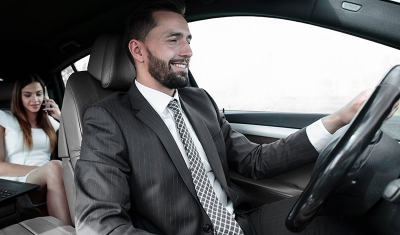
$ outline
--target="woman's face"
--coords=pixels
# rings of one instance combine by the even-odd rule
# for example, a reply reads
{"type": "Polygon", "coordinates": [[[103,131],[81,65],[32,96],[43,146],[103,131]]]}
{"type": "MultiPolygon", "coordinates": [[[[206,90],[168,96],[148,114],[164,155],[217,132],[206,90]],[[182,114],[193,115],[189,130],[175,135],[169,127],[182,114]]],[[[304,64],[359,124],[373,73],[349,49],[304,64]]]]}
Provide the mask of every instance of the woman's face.
{"type": "Polygon", "coordinates": [[[21,100],[26,112],[37,113],[40,109],[43,102],[44,95],[43,92],[42,86],[37,82],[33,82],[22,88],[21,93],[21,100]]]}

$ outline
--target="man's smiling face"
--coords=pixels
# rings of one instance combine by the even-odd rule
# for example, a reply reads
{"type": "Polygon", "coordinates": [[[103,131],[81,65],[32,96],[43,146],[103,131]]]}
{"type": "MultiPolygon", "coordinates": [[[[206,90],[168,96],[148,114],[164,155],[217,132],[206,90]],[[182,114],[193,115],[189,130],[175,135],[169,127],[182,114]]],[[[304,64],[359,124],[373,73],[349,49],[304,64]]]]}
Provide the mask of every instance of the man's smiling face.
{"type": "Polygon", "coordinates": [[[180,14],[164,11],[154,12],[154,17],[157,22],[157,26],[150,31],[145,41],[147,56],[147,64],[150,75],[162,85],[167,88],[172,89],[185,87],[188,83],[188,69],[190,60],[192,53],[190,46],[191,35],[186,21],[180,14]]]}

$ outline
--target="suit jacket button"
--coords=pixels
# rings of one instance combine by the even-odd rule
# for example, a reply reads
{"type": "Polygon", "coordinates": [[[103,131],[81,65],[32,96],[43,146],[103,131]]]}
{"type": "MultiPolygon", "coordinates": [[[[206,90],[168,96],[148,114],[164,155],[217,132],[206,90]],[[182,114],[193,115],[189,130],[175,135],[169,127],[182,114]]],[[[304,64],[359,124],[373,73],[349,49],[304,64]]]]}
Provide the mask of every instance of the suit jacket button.
{"type": "Polygon", "coordinates": [[[207,233],[209,233],[213,232],[214,228],[213,229],[213,225],[207,224],[203,226],[203,231],[207,233]]]}

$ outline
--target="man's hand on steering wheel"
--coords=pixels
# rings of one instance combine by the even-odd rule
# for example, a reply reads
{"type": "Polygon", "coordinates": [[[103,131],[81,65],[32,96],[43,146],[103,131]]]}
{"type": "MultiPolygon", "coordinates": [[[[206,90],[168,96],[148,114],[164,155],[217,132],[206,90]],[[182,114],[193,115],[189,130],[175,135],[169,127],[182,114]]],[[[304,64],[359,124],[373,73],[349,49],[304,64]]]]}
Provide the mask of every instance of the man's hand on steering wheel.
{"type": "MultiPolygon", "coordinates": [[[[366,89],[359,94],[352,100],[342,108],[330,115],[323,118],[322,122],[325,128],[332,134],[345,125],[349,123],[360,108],[363,104],[370,96],[374,90],[372,89],[366,89]]],[[[399,101],[393,106],[391,113],[388,116],[385,121],[391,118],[398,109],[399,101]]]]}

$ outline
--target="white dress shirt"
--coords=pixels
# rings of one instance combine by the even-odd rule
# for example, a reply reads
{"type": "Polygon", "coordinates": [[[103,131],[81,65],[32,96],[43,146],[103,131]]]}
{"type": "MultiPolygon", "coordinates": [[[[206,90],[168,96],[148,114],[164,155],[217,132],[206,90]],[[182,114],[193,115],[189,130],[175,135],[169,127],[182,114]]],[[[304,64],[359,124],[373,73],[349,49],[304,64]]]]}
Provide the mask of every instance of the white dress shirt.
{"type": "MultiPolygon", "coordinates": [[[[160,116],[171,133],[189,169],[189,160],[174,121],[172,111],[167,108],[167,106],[172,99],[176,99],[180,106],[178,91],[177,89],[173,97],[159,91],[152,89],[141,84],[135,80],[135,84],[140,92],[160,116]]],[[[183,110],[181,109],[182,116],[199,154],[210,182],[218,198],[224,207],[233,215],[233,205],[227,194],[223,189],[220,183],[216,178],[208,161],[208,159],[202,146],[195,132],[183,110]]],[[[324,127],[320,119],[306,128],[306,132],[310,141],[318,152],[322,150],[331,135],[324,127]]]]}

